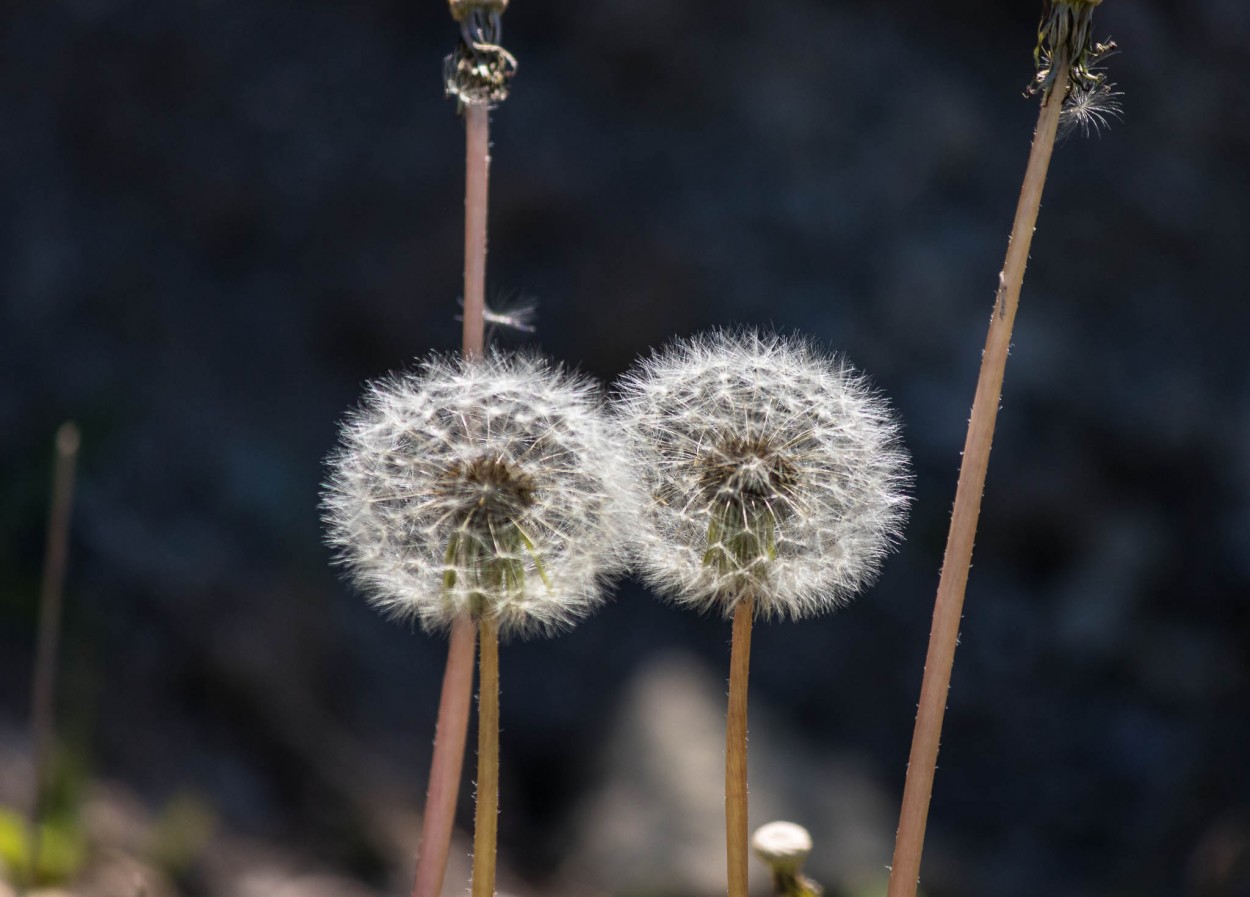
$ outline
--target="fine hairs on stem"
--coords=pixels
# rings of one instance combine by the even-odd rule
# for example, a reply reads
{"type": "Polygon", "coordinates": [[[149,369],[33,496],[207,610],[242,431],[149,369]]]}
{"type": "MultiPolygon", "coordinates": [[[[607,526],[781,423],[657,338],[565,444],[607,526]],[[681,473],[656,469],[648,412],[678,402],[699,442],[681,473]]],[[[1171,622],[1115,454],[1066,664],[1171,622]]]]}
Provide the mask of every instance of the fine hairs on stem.
{"type": "Polygon", "coordinates": [[[1070,87],[1078,91],[1101,90],[1102,77],[1092,70],[1092,63],[1115,45],[1091,44],[1089,16],[1101,0],[1049,0],[1044,13],[1035,57],[1040,71],[1029,92],[1042,92],[1042,101],[992,315],[972,407],[937,594],[888,887],[888,897],[915,897],[942,727],[981,502],[1015,316],[1050,160],[1070,87]]]}
{"type": "Polygon", "coordinates": [[[41,838],[43,799],[48,787],[55,747],[55,684],[58,662],[64,583],[68,557],[68,546],[73,490],[80,440],[79,430],[73,422],[66,422],[56,431],[50,509],[40,600],[39,628],[32,688],[31,719],[34,771],[28,817],[29,845],[27,884],[34,885],[37,877],[41,838]]]}

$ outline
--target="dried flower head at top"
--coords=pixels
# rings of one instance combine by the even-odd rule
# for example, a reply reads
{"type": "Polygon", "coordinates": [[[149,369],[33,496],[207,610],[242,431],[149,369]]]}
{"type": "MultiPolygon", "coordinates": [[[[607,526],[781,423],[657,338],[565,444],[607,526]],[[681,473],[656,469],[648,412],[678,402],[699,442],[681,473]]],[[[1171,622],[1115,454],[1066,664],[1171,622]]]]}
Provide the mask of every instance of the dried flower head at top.
{"type": "Polygon", "coordinates": [[[1113,42],[1100,43],[1094,40],[1092,34],[1092,14],[1103,0],[1046,0],[1038,32],[1038,39],[1034,51],[1037,73],[1027,90],[1029,94],[1050,91],[1059,68],[1066,67],[1069,72],[1072,92],[1078,94],[1091,94],[1104,88],[1106,77],[1097,70],[1100,59],[1115,52],[1116,47],[1113,42]]]}
{"type": "Polygon", "coordinates": [[[890,412],[865,381],[837,359],[818,353],[803,341],[752,332],[717,331],[666,347],[625,376],[617,404],[647,494],[641,508],[643,524],[635,535],[641,567],[653,584],[677,601],[701,608],[719,607],[728,615],[739,600],[750,597],[760,615],[802,618],[841,605],[872,579],[899,531],[906,509],[906,459],[890,412]]]}
{"type": "Polygon", "coordinates": [[[565,628],[589,611],[600,599],[602,578],[623,567],[620,516],[627,505],[626,462],[592,382],[554,368],[541,358],[491,356],[483,360],[431,358],[416,373],[393,375],[371,384],[361,404],[343,422],[339,447],[329,459],[331,473],[323,501],[329,542],[371,602],[391,615],[417,619],[428,630],[442,628],[458,615],[492,616],[504,634],[565,628]]]}

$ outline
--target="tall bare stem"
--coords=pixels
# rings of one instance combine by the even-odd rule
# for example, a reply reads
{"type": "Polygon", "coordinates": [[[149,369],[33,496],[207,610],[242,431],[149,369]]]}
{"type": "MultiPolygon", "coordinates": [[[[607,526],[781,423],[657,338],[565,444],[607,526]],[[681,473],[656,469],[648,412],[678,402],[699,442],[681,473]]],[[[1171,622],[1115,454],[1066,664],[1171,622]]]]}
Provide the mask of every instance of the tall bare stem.
{"type": "Polygon", "coordinates": [[[496,852],[498,817],[499,745],[499,681],[497,624],[485,614],[480,623],[477,799],[476,803],[471,897],[495,897],[496,852]]]}
{"type": "Polygon", "coordinates": [[[466,743],[476,641],[476,625],[466,617],[455,621],[452,626],[442,687],[417,866],[413,897],[437,897],[441,894],[457,803],[466,743]]]}
{"type": "Polygon", "coordinates": [[[725,787],[728,881],[728,897],[747,897],[748,877],[748,796],[747,773],[747,722],[749,667],[754,601],[748,597],[737,604],[733,619],[726,740],[726,783],[725,787]]]}
{"type": "MultiPolygon", "coordinates": [[[[416,874],[412,897],[439,897],[443,884],[458,797],[467,734],[477,628],[467,617],[453,623],[444,674],[416,874]]],[[[484,351],[484,307],[489,158],[489,111],[486,104],[469,104],[464,107],[466,130],[465,239],[463,354],[470,358],[480,358],[484,351]]]]}
{"type": "Polygon", "coordinates": [[[1061,65],[1041,107],[987,337],[968,430],[937,595],[888,888],[888,897],[915,897],[922,850],[945,709],[970,564],[1011,335],[1031,243],[1069,77],[1068,67],[1061,65]]]}
{"type": "Polygon", "coordinates": [[[487,247],[487,218],[489,165],[489,107],[484,103],[475,103],[464,106],[466,133],[465,251],[464,290],[464,331],[463,352],[468,357],[482,357],[484,346],[485,270],[487,247]]]}
{"type": "Polygon", "coordinates": [[[31,700],[32,713],[31,722],[34,770],[33,787],[28,814],[29,837],[28,881],[33,884],[37,874],[43,802],[48,787],[55,741],[55,691],[63,600],[63,589],[68,557],[68,544],[73,490],[80,439],[79,430],[73,422],[66,422],[56,431],[54,451],[54,463],[43,575],[41,587],[39,626],[31,700]]]}

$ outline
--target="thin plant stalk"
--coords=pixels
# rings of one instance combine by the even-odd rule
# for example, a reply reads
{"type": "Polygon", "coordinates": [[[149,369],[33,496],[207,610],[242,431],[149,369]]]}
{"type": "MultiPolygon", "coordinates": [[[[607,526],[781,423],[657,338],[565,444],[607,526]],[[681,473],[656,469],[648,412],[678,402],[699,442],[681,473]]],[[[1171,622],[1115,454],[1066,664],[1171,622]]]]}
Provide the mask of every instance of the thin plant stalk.
{"type": "Polygon", "coordinates": [[[485,103],[465,104],[466,146],[465,238],[464,301],[464,335],[463,350],[466,357],[481,357],[484,350],[485,270],[487,247],[487,226],[488,186],[490,159],[489,150],[489,106],[485,103]]]}
{"type": "MultiPolygon", "coordinates": [[[[464,618],[452,624],[442,688],[414,887],[412,897],[439,897],[442,890],[459,792],[471,700],[477,627],[471,619],[464,618]]],[[[466,130],[465,234],[463,352],[467,358],[481,358],[484,352],[484,333],[486,238],[489,162],[489,106],[475,103],[464,106],[466,130]]]]}
{"type": "Polygon", "coordinates": [[[427,797],[425,807],[413,897],[437,897],[441,894],[457,803],[466,743],[476,641],[476,627],[470,618],[458,619],[452,624],[440,700],[427,797]]]}
{"type": "Polygon", "coordinates": [[[1038,212],[1069,79],[1068,66],[1061,66],[1042,102],[992,316],[972,408],[937,595],[888,888],[888,897],[914,897],[917,890],[922,849],[943,721],[976,530],[1014,320],[1038,212]]]}
{"type": "Polygon", "coordinates": [[[495,888],[498,815],[499,751],[499,681],[497,624],[487,615],[483,615],[480,626],[478,718],[478,765],[471,897],[494,897],[495,888]]]}
{"type": "Polygon", "coordinates": [[[41,839],[40,834],[44,798],[48,788],[55,745],[55,693],[63,601],[63,589],[68,557],[68,546],[73,490],[80,439],[79,430],[73,422],[65,422],[55,435],[54,464],[43,576],[41,585],[39,626],[31,699],[31,728],[34,766],[33,787],[28,816],[29,843],[28,882],[34,884],[37,873],[41,839]]]}
{"type": "Polygon", "coordinates": [[[726,782],[725,786],[728,882],[728,897],[747,897],[748,877],[748,798],[747,775],[747,720],[749,667],[754,601],[748,597],[737,604],[733,619],[726,740],[726,782]]]}

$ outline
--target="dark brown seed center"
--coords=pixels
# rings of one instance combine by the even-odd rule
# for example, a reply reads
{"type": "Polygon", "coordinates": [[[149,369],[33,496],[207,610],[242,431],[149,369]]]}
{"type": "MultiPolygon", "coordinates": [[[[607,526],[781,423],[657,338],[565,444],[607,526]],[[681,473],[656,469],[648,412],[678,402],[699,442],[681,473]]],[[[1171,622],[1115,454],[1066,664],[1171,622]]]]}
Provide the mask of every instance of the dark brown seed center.
{"type": "Polygon", "coordinates": [[[449,466],[436,488],[440,495],[459,505],[463,523],[473,517],[489,525],[514,522],[535,504],[536,486],[532,477],[521,470],[510,460],[494,455],[485,455],[466,462],[456,462],[449,466]]]}
{"type": "Polygon", "coordinates": [[[782,453],[775,450],[766,438],[729,437],[721,442],[699,459],[699,485],[708,500],[715,503],[728,501],[749,509],[757,509],[761,506],[770,506],[776,514],[792,495],[796,477],[793,465],[782,453]]]}

